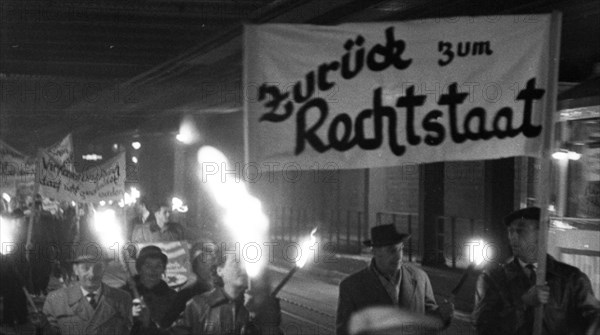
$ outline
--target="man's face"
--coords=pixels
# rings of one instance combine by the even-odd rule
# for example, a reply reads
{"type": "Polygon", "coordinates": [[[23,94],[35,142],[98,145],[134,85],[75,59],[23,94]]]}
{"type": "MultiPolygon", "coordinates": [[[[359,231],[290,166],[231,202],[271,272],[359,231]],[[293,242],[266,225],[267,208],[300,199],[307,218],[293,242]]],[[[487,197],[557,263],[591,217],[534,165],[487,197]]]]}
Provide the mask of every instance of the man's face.
{"type": "Polygon", "coordinates": [[[215,251],[218,247],[212,243],[205,243],[202,245],[202,249],[195,253],[193,259],[194,265],[194,269],[196,276],[210,282],[210,266],[214,263],[216,256],[215,251]]]}
{"type": "Polygon", "coordinates": [[[170,218],[171,212],[170,208],[162,206],[155,214],[155,216],[158,224],[163,224],[168,222],[170,218]]]}
{"type": "Polygon", "coordinates": [[[224,265],[217,267],[217,274],[222,278],[225,285],[229,285],[237,287],[247,286],[248,278],[247,274],[240,261],[236,259],[235,255],[228,254],[224,265]]]}
{"type": "Polygon", "coordinates": [[[78,276],[80,285],[88,291],[92,291],[96,290],[100,287],[105,269],[104,263],[100,262],[96,262],[92,263],[82,263],[74,264],[73,267],[74,273],[78,276]]]}
{"type": "Polygon", "coordinates": [[[397,270],[401,268],[403,255],[403,251],[404,243],[403,242],[393,245],[378,247],[373,247],[373,253],[376,265],[381,272],[389,273],[393,273],[397,270]]]}
{"type": "Polygon", "coordinates": [[[165,265],[160,258],[153,258],[151,257],[146,259],[140,268],[140,274],[141,280],[145,283],[151,288],[159,284],[162,279],[163,274],[165,270],[165,265]]]}
{"type": "Polygon", "coordinates": [[[526,263],[532,263],[537,260],[538,236],[537,221],[526,219],[516,219],[508,226],[508,237],[514,255],[526,263]]]}

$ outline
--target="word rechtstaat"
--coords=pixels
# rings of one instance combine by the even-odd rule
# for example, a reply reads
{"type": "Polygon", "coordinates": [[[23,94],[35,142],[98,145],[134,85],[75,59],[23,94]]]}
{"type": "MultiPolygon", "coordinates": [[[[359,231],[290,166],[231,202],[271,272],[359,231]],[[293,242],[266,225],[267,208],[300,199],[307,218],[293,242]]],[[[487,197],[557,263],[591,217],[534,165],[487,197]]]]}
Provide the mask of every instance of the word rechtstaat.
{"type": "Polygon", "coordinates": [[[259,122],[279,123],[290,119],[295,112],[296,137],[294,155],[300,155],[308,145],[321,154],[331,149],[344,152],[357,146],[364,150],[377,150],[383,145],[387,125],[387,144],[392,153],[397,156],[404,155],[408,146],[417,146],[423,144],[430,146],[438,146],[448,139],[457,144],[467,141],[513,138],[521,134],[529,138],[541,135],[542,126],[532,124],[533,102],[542,98],[546,91],[536,87],[536,78],[528,79],[525,89],[519,91],[516,99],[522,102],[522,120],[513,120],[515,113],[511,107],[502,107],[495,111],[488,111],[481,107],[472,108],[468,112],[460,111],[460,106],[470,94],[458,91],[456,82],[450,84],[446,94],[442,94],[436,102],[440,109],[422,111],[417,108],[425,105],[427,95],[416,95],[414,86],[408,87],[392,106],[383,104],[382,87],[375,88],[372,93],[372,106],[355,114],[339,113],[329,119],[329,103],[315,91],[326,92],[337,84],[328,80],[328,72],[338,71],[343,79],[351,80],[366,68],[374,72],[386,70],[392,66],[398,70],[404,70],[411,65],[413,59],[403,59],[406,43],[394,37],[394,27],[385,30],[386,45],[376,44],[367,52],[363,46],[365,39],[360,35],[345,42],[344,47],[347,52],[338,60],[320,64],[317,71],[308,72],[303,81],[298,81],[289,92],[282,92],[278,87],[264,83],[259,87],[258,99],[268,111],[260,116],[259,122]],[[404,132],[399,132],[398,124],[405,124],[404,132]],[[318,133],[321,129],[326,130],[326,136],[321,137],[318,133]],[[417,133],[418,122],[425,133],[417,133]],[[405,118],[405,122],[399,123],[401,117],[405,118]],[[513,121],[521,123],[513,127],[513,121]],[[366,133],[374,134],[367,138],[366,133]],[[308,114],[315,114],[310,119],[308,114]]]}

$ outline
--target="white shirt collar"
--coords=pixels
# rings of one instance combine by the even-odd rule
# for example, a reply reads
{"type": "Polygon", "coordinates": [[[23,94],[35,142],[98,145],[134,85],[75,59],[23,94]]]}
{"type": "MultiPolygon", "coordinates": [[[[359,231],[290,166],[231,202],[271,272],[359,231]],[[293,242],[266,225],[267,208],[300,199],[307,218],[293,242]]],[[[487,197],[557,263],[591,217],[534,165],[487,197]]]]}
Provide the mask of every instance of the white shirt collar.
{"type": "Polygon", "coordinates": [[[102,284],[98,289],[92,292],[89,291],[83,288],[83,286],[80,286],[80,288],[82,292],[83,296],[87,298],[87,295],[90,293],[94,293],[94,294],[97,299],[100,295],[102,290],[102,284]]]}

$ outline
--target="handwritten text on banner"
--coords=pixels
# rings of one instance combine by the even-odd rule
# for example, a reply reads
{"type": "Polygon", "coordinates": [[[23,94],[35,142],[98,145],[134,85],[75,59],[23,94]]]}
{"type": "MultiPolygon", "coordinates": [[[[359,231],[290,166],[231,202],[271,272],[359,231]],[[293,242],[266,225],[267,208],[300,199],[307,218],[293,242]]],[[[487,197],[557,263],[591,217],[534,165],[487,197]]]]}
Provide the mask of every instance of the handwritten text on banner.
{"type": "Polygon", "coordinates": [[[40,193],[45,196],[57,200],[84,202],[98,202],[102,200],[120,200],[124,197],[125,183],[125,153],[121,153],[104,163],[96,167],[89,168],[85,172],[81,173],[72,172],[67,166],[59,163],[54,159],[44,150],[40,150],[38,155],[37,164],[36,181],[39,185],[40,193]]]}
{"type": "Polygon", "coordinates": [[[358,168],[399,165],[408,162],[423,162],[488,159],[520,155],[537,156],[541,155],[546,95],[548,84],[551,15],[530,15],[524,16],[464,17],[452,20],[436,19],[403,22],[346,24],[330,26],[280,24],[252,25],[245,26],[245,106],[249,163],[278,162],[296,164],[304,168],[312,168],[334,163],[341,168],[358,168]]]}

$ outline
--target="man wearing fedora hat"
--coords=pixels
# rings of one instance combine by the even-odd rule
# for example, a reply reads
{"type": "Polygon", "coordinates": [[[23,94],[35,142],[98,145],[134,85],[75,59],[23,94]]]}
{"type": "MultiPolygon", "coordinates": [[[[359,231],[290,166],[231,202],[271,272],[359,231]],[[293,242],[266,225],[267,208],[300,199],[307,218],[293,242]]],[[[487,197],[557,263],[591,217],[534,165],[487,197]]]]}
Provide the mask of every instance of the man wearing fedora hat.
{"type": "Polygon", "coordinates": [[[56,334],[67,335],[84,334],[95,335],[112,334],[116,335],[129,333],[132,324],[131,311],[131,298],[128,293],[101,283],[106,267],[106,261],[97,255],[84,253],[72,260],[74,272],[78,280],[74,285],[56,290],[49,294],[44,304],[42,312],[34,322],[37,327],[42,329],[44,334],[56,334]]]}
{"type": "Polygon", "coordinates": [[[426,273],[416,266],[402,262],[404,243],[411,235],[399,233],[393,224],[387,224],[371,228],[371,239],[362,243],[372,248],[373,257],[368,267],[345,278],[340,284],[336,323],[336,335],[343,335],[348,334],[348,323],[353,313],[367,307],[378,306],[395,306],[413,313],[426,314],[434,317],[439,321],[436,327],[440,328],[449,325],[454,309],[452,303],[447,303],[437,306],[430,281],[426,273]]]}

